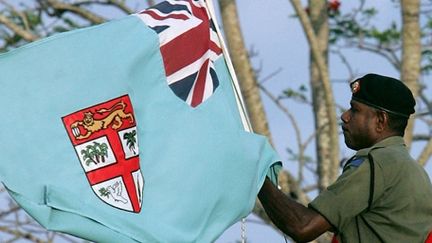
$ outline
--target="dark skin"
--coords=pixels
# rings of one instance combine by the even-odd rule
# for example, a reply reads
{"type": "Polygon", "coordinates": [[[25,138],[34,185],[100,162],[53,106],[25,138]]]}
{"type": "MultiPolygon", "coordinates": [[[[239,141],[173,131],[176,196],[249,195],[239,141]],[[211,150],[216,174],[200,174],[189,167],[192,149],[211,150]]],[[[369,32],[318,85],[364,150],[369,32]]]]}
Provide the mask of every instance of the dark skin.
{"type": "Polygon", "coordinates": [[[275,225],[284,233],[297,242],[307,242],[313,240],[325,232],[333,230],[332,226],[323,216],[312,209],[306,207],[290,198],[277,189],[267,177],[258,195],[259,198],[267,214],[275,225]]]}
{"type": "MultiPolygon", "coordinates": [[[[266,212],[275,225],[283,232],[297,242],[307,242],[315,239],[322,234],[328,231],[335,231],[335,229],[326,218],[314,210],[304,206],[284,194],[274,186],[270,179],[266,178],[258,196],[266,212]]],[[[350,109],[346,111],[341,115],[342,127],[346,145],[353,150],[358,150],[369,147],[386,138],[397,135],[397,132],[391,130],[388,125],[389,119],[388,114],[384,111],[378,110],[356,101],[352,100],[350,109]]]]}

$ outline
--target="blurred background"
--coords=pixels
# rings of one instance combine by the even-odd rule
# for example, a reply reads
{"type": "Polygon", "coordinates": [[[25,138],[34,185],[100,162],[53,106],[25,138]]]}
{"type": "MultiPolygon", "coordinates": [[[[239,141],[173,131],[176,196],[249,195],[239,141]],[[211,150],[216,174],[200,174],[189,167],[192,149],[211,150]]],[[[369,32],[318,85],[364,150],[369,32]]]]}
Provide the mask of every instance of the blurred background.
{"type": "MultiPolygon", "coordinates": [[[[410,122],[405,138],[413,156],[432,175],[431,155],[432,151],[432,85],[431,81],[432,59],[432,0],[384,0],[380,1],[364,0],[311,0],[307,1],[291,0],[214,0],[218,23],[222,31],[236,71],[254,132],[267,136],[283,160],[284,169],[279,176],[279,183],[284,192],[302,203],[306,204],[336,179],[340,172],[340,165],[355,152],[345,147],[340,127],[340,114],[348,108],[351,95],[349,81],[367,73],[376,73],[402,79],[415,95],[417,102],[416,115],[410,122]]],[[[10,50],[53,34],[98,24],[134,13],[160,2],[149,0],[0,0],[0,53],[10,50]]],[[[2,187],[0,193],[0,242],[83,242],[83,240],[62,234],[45,231],[12,201],[2,187]]],[[[271,225],[258,202],[253,212],[245,221],[245,231],[241,231],[242,223],[236,223],[215,241],[219,243],[242,242],[291,242],[271,225]]],[[[325,235],[316,242],[329,242],[330,235],[325,235]]]]}

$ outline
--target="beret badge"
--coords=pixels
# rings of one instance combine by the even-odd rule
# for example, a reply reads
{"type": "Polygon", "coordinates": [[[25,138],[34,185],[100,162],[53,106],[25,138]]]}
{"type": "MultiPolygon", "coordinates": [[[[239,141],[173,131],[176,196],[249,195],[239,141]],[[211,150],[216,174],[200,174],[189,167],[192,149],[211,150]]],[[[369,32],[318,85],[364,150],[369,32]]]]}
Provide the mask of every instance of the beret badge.
{"type": "Polygon", "coordinates": [[[402,117],[409,118],[409,116],[415,112],[414,108],[416,103],[413,94],[403,82],[397,79],[376,74],[368,74],[350,83],[350,87],[352,92],[352,99],[374,108],[402,117]]]}
{"type": "Polygon", "coordinates": [[[351,90],[353,94],[357,93],[360,89],[360,82],[358,81],[354,81],[356,82],[351,83],[351,90]]]}

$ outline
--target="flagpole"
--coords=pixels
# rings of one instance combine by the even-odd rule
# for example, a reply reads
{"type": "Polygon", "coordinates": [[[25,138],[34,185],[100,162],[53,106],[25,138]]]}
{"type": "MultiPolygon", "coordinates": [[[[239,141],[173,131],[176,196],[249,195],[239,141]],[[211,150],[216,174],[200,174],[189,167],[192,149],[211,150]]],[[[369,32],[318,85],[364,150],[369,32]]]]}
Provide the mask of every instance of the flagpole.
{"type": "MultiPolygon", "coordinates": [[[[213,21],[221,46],[225,59],[226,64],[228,68],[231,78],[232,82],[231,82],[234,92],[236,100],[237,106],[241,119],[245,131],[249,132],[253,132],[253,130],[249,118],[240,89],[237,77],[227,48],[226,47],[224,39],[219,28],[219,27],[214,9],[213,0],[204,0],[207,6],[207,10],[209,15],[213,21]]],[[[246,243],[246,219],[242,217],[241,224],[241,243],[246,243]]]]}
{"type": "Polygon", "coordinates": [[[232,81],[231,83],[235,94],[236,99],[237,107],[239,111],[241,119],[244,129],[248,132],[253,132],[253,130],[249,118],[243,98],[241,92],[237,77],[227,48],[226,47],[225,42],[220,30],[215,13],[214,9],[213,0],[205,0],[207,7],[208,13],[213,21],[221,46],[225,59],[232,81]]]}

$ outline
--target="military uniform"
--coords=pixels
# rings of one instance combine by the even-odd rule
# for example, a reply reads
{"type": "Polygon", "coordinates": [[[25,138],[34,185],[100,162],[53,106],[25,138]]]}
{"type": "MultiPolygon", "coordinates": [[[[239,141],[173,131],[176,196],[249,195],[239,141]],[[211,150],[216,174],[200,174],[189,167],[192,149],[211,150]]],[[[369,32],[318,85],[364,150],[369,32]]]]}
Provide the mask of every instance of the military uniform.
{"type": "MultiPolygon", "coordinates": [[[[336,181],[310,203],[309,207],[317,211],[327,219],[335,228],[339,242],[361,242],[365,243],[384,242],[423,243],[432,229],[432,186],[429,178],[423,167],[416,162],[409,154],[401,136],[390,136],[367,148],[360,147],[356,154],[345,164],[342,175],[336,181]]],[[[351,83],[352,95],[352,100],[391,114],[402,119],[407,119],[414,113],[415,100],[410,90],[400,81],[396,79],[375,74],[369,74],[351,83]]]]}
{"type": "Polygon", "coordinates": [[[428,233],[432,228],[432,187],[428,176],[422,167],[410,157],[401,137],[395,136],[386,139],[369,148],[359,150],[356,154],[346,165],[342,174],[337,181],[310,203],[309,207],[313,208],[321,214],[336,228],[340,242],[407,242],[412,243],[425,241],[428,233]],[[370,158],[373,160],[374,167],[372,170],[370,158]],[[371,170],[375,172],[371,178],[371,170]]]}

